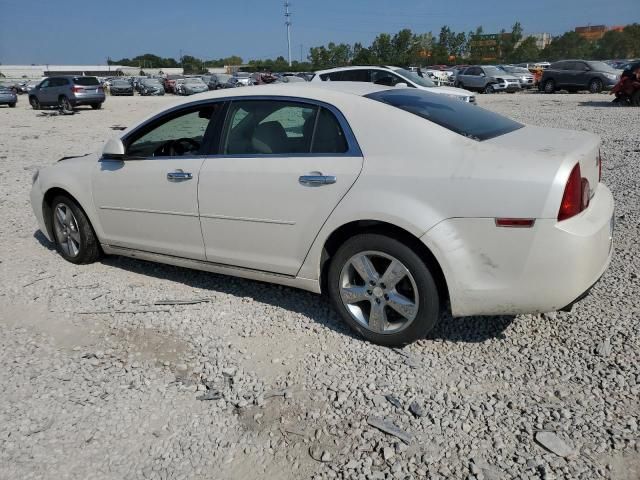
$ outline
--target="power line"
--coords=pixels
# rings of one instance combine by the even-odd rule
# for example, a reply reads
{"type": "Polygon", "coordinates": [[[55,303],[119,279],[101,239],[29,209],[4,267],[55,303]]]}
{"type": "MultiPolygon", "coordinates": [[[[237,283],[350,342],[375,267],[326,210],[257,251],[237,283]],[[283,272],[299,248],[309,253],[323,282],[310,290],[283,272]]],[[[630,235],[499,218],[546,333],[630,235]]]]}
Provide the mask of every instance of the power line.
{"type": "Polygon", "coordinates": [[[289,8],[291,4],[288,0],[285,0],[284,7],[285,5],[285,23],[287,30],[287,34],[288,56],[288,61],[290,68],[292,64],[291,45],[291,36],[290,32],[291,28],[291,14],[289,8]]]}

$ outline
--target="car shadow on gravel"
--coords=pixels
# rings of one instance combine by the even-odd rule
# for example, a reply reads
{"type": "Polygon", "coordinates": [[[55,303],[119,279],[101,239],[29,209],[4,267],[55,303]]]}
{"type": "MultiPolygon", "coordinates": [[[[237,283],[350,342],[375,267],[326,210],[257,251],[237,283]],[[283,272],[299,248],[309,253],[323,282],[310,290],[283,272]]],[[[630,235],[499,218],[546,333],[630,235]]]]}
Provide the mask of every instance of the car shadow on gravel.
{"type": "Polygon", "coordinates": [[[50,242],[45,236],[42,232],[41,230],[37,230],[34,234],[33,236],[40,244],[42,246],[46,248],[51,251],[55,251],[56,249],[54,243],[50,242]]]}
{"type": "Polygon", "coordinates": [[[623,104],[615,103],[611,100],[607,101],[584,101],[578,102],[578,106],[583,107],[616,107],[616,108],[625,106],[623,104]]]}
{"type": "MultiPolygon", "coordinates": [[[[103,264],[140,274],[184,284],[197,289],[210,290],[247,298],[301,314],[328,328],[357,340],[363,341],[347,327],[338,316],[326,295],[318,295],[293,288],[217,274],[122,257],[112,256],[102,260],[103,264]]],[[[468,317],[454,318],[448,313],[442,316],[437,326],[426,338],[429,339],[468,343],[477,343],[492,339],[505,339],[504,332],[514,320],[514,316],[468,317]]]]}

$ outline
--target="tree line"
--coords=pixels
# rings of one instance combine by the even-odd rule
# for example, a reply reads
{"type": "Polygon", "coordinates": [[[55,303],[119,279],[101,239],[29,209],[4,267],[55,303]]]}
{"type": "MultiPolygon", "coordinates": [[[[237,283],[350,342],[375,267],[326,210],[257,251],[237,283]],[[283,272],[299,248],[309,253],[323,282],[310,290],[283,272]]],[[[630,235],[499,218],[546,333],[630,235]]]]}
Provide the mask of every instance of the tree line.
{"type": "Polygon", "coordinates": [[[143,68],[183,68],[186,73],[204,73],[207,67],[217,67],[243,65],[243,70],[254,71],[309,71],[353,64],[358,65],[385,64],[403,66],[417,65],[511,63],[550,61],[569,58],[594,59],[640,58],[640,23],[629,24],[624,29],[607,31],[601,39],[594,41],[587,40],[572,30],[553,38],[551,43],[542,49],[538,48],[535,37],[525,36],[520,22],[516,22],[509,31],[503,30],[493,35],[485,35],[482,26],[471,32],[456,32],[444,25],[437,36],[432,33],[415,33],[405,28],[394,34],[381,33],[367,47],[360,42],[352,44],[331,42],[325,45],[310,48],[306,62],[294,61],[290,68],[284,57],[280,56],[275,59],[251,60],[245,65],[241,57],[235,56],[210,60],[204,60],[187,54],[178,59],[161,57],[151,54],[140,55],[131,59],[109,60],[110,65],[122,65],[143,68]]]}

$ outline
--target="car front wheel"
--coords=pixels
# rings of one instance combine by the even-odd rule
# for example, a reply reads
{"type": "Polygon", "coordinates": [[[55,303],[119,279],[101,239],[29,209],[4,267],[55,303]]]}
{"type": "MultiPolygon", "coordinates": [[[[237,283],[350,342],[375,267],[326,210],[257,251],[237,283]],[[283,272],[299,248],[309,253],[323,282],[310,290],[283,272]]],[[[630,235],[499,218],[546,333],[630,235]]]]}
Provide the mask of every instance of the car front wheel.
{"type": "Polygon", "coordinates": [[[547,80],[544,84],[544,92],[548,94],[554,93],[555,91],[555,82],[552,80],[547,80]]]}
{"type": "Polygon", "coordinates": [[[410,248],[397,240],[378,234],[362,234],[351,238],[341,246],[331,261],[328,277],[328,290],[335,307],[349,326],[369,341],[386,346],[402,346],[424,337],[436,324],[439,317],[440,305],[437,287],[431,272],[419,256],[410,248]]]}
{"type": "Polygon", "coordinates": [[[51,220],[56,248],[59,254],[68,261],[77,264],[86,264],[95,262],[100,256],[99,244],[92,227],[86,215],[74,200],[62,195],[55,198],[52,203],[51,214],[51,220]]]}
{"type": "Polygon", "coordinates": [[[589,91],[592,93],[600,93],[603,89],[603,84],[601,80],[597,79],[593,79],[589,84],[589,91]]]}
{"type": "Polygon", "coordinates": [[[41,108],[39,100],[35,96],[31,96],[33,97],[30,97],[29,102],[32,107],[34,110],[38,110],[41,108]]]}

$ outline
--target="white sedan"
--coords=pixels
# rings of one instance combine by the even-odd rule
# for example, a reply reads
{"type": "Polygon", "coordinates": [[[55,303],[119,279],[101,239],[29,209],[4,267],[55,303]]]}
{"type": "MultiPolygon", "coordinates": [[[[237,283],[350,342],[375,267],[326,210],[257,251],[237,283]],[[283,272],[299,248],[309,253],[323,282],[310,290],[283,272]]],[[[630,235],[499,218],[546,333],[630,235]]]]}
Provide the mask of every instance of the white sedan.
{"type": "Polygon", "coordinates": [[[611,258],[614,201],[608,188],[600,182],[600,138],[589,133],[526,126],[473,105],[416,89],[339,82],[331,85],[292,84],[217,91],[187,99],[139,123],[106,143],[103,153],[65,159],[34,174],[31,203],[41,229],[65,259],[76,264],[96,262],[102,254],[127,256],[291,286],[319,293],[327,292],[344,320],[365,338],[384,345],[402,345],[425,336],[436,325],[441,309],[449,307],[454,316],[548,312],[572,305],[600,278],[611,258]]]}

